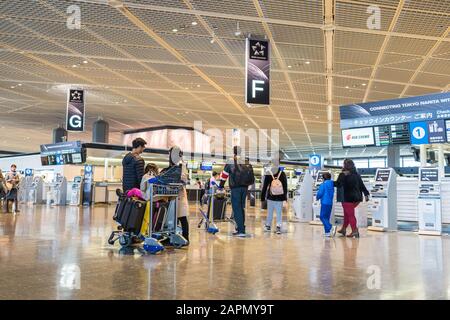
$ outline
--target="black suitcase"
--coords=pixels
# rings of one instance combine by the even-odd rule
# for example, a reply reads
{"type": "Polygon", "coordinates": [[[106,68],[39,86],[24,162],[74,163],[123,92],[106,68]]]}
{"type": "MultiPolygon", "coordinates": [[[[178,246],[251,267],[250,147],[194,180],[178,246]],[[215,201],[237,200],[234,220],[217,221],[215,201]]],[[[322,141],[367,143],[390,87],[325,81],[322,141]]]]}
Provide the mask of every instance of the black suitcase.
{"type": "Polygon", "coordinates": [[[146,203],[145,201],[135,200],[130,200],[130,206],[129,215],[125,226],[124,227],[126,231],[131,232],[137,234],[140,232],[142,223],[144,216],[146,207],[146,203]]]}
{"type": "MultiPolygon", "coordinates": [[[[213,204],[213,220],[224,220],[225,218],[226,211],[227,199],[225,198],[215,198],[213,204]]],[[[210,217],[210,205],[208,208],[208,217],[210,217]]]]}
{"type": "Polygon", "coordinates": [[[113,216],[113,220],[114,220],[119,223],[120,223],[123,215],[127,198],[125,197],[120,197],[116,205],[115,212],[113,216]]]}
{"type": "Polygon", "coordinates": [[[134,201],[130,198],[126,198],[124,201],[124,207],[122,215],[119,221],[120,225],[125,229],[127,225],[128,220],[131,212],[132,206],[132,201],[134,201]]]}

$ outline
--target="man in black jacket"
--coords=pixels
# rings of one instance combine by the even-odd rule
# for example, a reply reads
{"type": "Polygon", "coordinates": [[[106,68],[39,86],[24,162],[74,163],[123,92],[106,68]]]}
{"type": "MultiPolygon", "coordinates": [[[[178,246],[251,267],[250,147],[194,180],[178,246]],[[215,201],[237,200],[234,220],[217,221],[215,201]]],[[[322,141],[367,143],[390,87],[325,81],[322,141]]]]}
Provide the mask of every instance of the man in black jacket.
{"type": "Polygon", "coordinates": [[[140,185],[144,172],[145,163],[142,157],[140,156],[143,152],[145,148],[146,142],[143,138],[137,138],[132,141],[132,151],[126,155],[123,159],[122,163],[123,169],[123,176],[122,180],[123,190],[125,193],[130,190],[134,188],[140,188],[140,185]]]}

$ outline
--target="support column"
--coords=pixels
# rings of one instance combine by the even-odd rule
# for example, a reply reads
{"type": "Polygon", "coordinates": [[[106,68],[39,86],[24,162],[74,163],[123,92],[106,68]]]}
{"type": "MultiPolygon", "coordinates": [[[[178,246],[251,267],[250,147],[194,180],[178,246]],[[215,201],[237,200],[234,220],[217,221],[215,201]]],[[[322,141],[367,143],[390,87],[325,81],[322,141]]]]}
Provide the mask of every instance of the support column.
{"type": "Polygon", "coordinates": [[[438,147],[438,163],[439,171],[441,176],[445,176],[445,162],[444,149],[442,144],[439,144],[438,147]]]}
{"type": "Polygon", "coordinates": [[[427,165],[427,149],[426,145],[420,145],[420,166],[422,167],[426,167],[427,165]]]}
{"type": "Polygon", "coordinates": [[[391,168],[396,167],[400,167],[400,146],[398,145],[394,145],[392,146],[388,146],[387,149],[387,166],[391,168]]]}

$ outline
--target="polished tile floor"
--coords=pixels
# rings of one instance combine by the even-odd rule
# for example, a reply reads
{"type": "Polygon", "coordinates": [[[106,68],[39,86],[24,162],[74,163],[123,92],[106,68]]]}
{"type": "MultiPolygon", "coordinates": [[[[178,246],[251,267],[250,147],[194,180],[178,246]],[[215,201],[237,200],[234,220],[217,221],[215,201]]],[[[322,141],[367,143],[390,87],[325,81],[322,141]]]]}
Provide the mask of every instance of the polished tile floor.
{"type": "Polygon", "coordinates": [[[242,239],[229,236],[232,229],[229,223],[221,223],[221,232],[214,236],[197,229],[196,207],[191,205],[191,247],[179,250],[169,249],[159,255],[142,256],[138,249],[132,253],[119,251],[118,245],[110,246],[105,242],[115,224],[112,220],[113,206],[100,206],[95,208],[28,206],[23,205],[19,214],[0,214],[0,299],[346,299],[449,299],[450,240],[447,236],[439,237],[419,236],[411,232],[374,233],[363,230],[361,239],[323,239],[321,227],[297,223],[285,223],[286,233],[279,235],[262,233],[260,210],[249,209],[248,231],[254,235],[250,238],[242,239]]]}

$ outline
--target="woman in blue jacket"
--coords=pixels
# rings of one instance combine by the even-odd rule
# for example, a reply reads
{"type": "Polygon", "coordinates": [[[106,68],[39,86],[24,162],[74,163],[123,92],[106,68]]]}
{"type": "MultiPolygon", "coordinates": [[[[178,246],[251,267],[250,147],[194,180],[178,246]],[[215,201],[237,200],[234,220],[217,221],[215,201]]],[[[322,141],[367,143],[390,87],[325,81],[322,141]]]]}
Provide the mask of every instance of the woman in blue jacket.
{"type": "Polygon", "coordinates": [[[330,219],[332,210],[334,195],[334,183],[331,179],[331,175],[329,172],[325,172],[323,175],[324,182],[320,186],[317,195],[316,194],[317,201],[321,200],[321,205],[320,218],[323,224],[325,232],[325,237],[333,237],[336,232],[336,226],[331,226],[330,219]]]}

